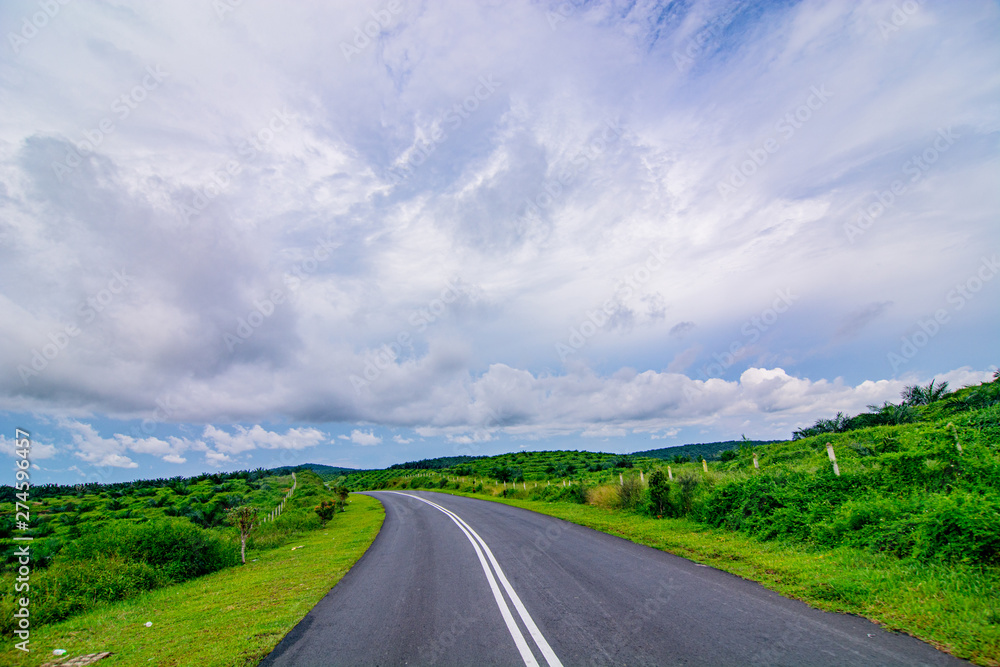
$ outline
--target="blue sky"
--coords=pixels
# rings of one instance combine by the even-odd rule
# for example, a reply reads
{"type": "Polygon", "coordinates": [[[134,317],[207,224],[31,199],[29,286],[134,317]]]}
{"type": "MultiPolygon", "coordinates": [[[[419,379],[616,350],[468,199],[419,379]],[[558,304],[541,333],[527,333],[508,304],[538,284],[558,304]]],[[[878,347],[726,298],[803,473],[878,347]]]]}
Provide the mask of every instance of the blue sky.
{"type": "Polygon", "coordinates": [[[905,385],[944,379],[956,387],[990,378],[998,358],[1000,42],[1000,11],[994,2],[733,3],[729,2],[296,2],[170,2],[3,3],[0,13],[0,363],[0,446],[12,456],[15,427],[32,432],[36,482],[111,481],[312,462],[365,468],[442,455],[564,448],[621,452],[741,437],[782,438],[820,418],[895,399],[905,385]]]}

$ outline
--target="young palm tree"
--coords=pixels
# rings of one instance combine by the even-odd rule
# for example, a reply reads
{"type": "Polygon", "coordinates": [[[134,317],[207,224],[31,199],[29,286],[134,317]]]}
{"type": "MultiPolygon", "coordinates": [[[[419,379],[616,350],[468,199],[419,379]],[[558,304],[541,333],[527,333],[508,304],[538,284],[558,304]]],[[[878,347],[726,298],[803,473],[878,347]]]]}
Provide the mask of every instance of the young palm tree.
{"type": "Polygon", "coordinates": [[[904,404],[913,406],[918,405],[927,405],[941,399],[945,396],[950,393],[948,389],[948,382],[943,382],[935,386],[935,381],[933,380],[925,387],[914,385],[905,387],[901,395],[904,404]]]}

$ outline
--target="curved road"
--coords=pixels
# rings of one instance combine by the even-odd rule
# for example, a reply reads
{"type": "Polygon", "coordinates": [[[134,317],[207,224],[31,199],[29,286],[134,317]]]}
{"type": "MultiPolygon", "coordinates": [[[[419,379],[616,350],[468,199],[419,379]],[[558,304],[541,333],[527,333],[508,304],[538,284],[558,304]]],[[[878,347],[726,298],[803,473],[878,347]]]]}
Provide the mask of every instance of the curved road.
{"type": "Polygon", "coordinates": [[[822,612],[764,589],[759,585],[691,561],[551,517],[497,503],[424,491],[370,492],[385,505],[386,518],[378,537],[362,558],[260,664],[302,667],[334,665],[735,665],[968,665],[908,636],[887,632],[859,617],[822,612]]]}

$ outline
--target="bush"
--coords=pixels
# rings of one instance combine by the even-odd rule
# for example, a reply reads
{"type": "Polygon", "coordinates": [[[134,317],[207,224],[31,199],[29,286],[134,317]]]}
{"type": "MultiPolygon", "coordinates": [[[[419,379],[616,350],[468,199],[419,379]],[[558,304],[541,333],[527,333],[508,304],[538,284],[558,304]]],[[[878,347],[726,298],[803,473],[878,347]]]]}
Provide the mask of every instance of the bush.
{"type": "Polygon", "coordinates": [[[625,509],[634,509],[638,507],[644,499],[645,491],[644,486],[638,477],[632,476],[622,478],[617,490],[618,498],[618,506],[625,509]]]}
{"type": "Polygon", "coordinates": [[[693,508],[695,493],[701,481],[697,475],[690,472],[685,472],[678,476],[678,483],[680,491],[680,503],[682,512],[686,515],[691,513],[693,508]]]}
{"type": "Polygon", "coordinates": [[[613,509],[617,506],[619,499],[617,485],[604,485],[591,488],[586,490],[587,503],[593,505],[607,509],[613,509]]]}
{"type": "Polygon", "coordinates": [[[950,562],[960,562],[993,565],[1000,565],[1000,502],[964,492],[955,492],[949,495],[936,495],[929,498],[914,531],[913,556],[919,559],[939,559],[950,562]]]}
{"type": "Polygon", "coordinates": [[[226,542],[209,532],[182,520],[160,520],[140,524],[120,521],[97,526],[66,547],[64,551],[68,559],[79,560],[106,558],[117,558],[137,562],[143,562],[156,567],[170,580],[179,582],[237,564],[237,556],[234,551],[226,542]]]}
{"type": "Polygon", "coordinates": [[[324,500],[314,508],[314,510],[321,520],[325,523],[331,519],[332,519],[337,510],[337,502],[329,500],[324,500]]]}
{"type": "MultiPolygon", "coordinates": [[[[102,603],[118,601],[170,583],[162,571],[146,563],[114,557],[98,559],[87,559],[55,564],[45,572],[33,574],[31,585],[32,623],[42,624],[60,621],[70,616],[90,609],[102,603]]],[[[4,596],[0,608],[0,631],[8,635],[12,633],[16,620],[12,615],[15,595],[4,596]]]]}
{"type": "Polygon", "coordinates": [[[660,468],[656,468],[649,475],[649,485],[650,507],[652,514],[659,517],[667,515],[671,507],[670,500],[670,486],[667,474],[660,468]]]}

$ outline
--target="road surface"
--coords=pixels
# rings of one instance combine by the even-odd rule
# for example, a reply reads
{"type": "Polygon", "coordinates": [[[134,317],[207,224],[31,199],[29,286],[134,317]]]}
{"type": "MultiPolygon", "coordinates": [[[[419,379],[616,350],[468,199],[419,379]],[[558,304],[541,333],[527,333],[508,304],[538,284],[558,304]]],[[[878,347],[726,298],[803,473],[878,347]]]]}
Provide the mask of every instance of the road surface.
{"type": "Polygon", "coordinates": [[[666,553],[544,515],[492,502],[423,491],[370,492],[385,505],[386,519],[376,540],[354,567],[260,664],[302,667],[325,665],[712,665],[830,665],[968,665],[911,637],[887,632],[862,618],[819,611],[734,576],[666,553]]]}

